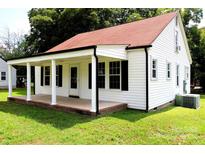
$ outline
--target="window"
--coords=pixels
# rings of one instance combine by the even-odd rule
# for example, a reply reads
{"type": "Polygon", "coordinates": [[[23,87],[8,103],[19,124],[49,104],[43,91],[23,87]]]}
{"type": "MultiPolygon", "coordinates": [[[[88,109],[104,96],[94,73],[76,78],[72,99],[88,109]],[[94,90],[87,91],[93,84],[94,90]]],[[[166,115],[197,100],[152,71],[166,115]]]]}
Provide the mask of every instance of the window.
{"type": "Polygon", "coordinates": [[[185,80],[188,80],[189,78],[189,68],[187,67],[185,67],[185,80]]]}
{"type": "Polygon", "coordinates": [[[45,85],[48,85],[46,86],[50,85],[50,66],[45,66],[45,76],[44,74],[45,85]]]}
{"type": "Polygon", "coordinates": [[[179,65],[177,65],[176,68],[176,85],[179,86],[179,65]]]}
{"type": "Polygon", "coordinates": [[[175,32],[175,42],[176,40],[175,44],[176,48],[176,52],[180,51],[181,49],[180,45],[179,44],[178,34],[179,36],[178,31],[177,29],[175,32]]]}
{"type": "Polygon", "coordinates": [[[110,89],[120,89],[120,61],[116,61],[114,62],[110,62],[109,69],[109,81],[110,81],[109,85],[110,89]]]}
{"type": "Polygon", "coordinates": [[[104,62],[102,63],[98,63],[98,87],[101,88],[105,88],[105,63],[104,62]]]}
{"type": "Polygon", "coordinates": [[[171,63],[167,63],[167,79],[171,79],[171,63]]]}
{"type": "Polygon", "coordinates": [[[151,75],[152,79],[157,79],[157,60],[155,59],[152,60],[151,72],[152,76],[151,75]]]}
{"type": "Polygon", "coordinates": [[[57,65],[56,68],[56,86],[59,86],[59,65],[57,65]]]}
{"type": "Polygon", "coordinates": [[[1,72],[1,80],[4,81],[6,80],[6,72],[1,72]]]}
{"type": "MultiPolygon", "coordinates": [[[[98,64],[98,88],[105,88],[105,63],[103,62],[99,63],[98,64]]],[[[92,65],[90,62],[88,66],[88,72],[89,70],[88,75],[88,88],[91,89],[92,87],[92,65]]]]}
{"type": "Polygon", "coordinates": [[[178,52],[178,31],[176,30],[175,34],[176,32],[176,37],[175,35],[176,39],[176,52],[178,52]]]}

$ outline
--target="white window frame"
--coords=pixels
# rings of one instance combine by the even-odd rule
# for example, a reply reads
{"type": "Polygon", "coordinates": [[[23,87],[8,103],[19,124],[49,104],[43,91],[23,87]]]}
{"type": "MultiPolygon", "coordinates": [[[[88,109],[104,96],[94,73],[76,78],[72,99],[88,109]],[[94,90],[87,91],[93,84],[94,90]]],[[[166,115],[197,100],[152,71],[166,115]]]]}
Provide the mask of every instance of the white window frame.
{"type": "Polygon", "coordinates": [[[44,79],[44,86],[51,86],[51,66],[44,66],[44,77],[43,75],[44,79]],[[46,75],[46,67],[49,67],[50,68],[50,72],[49,75],[46,75]],[[49,78],[49,85],[46,85],[46,79],[45,81],[46,76],[49,76],[50,80],[49,78]]]}
{"type": "Polygon", "coordinates": [[[151,80],[156,81],[158,78],[158,60],[155,58],[151,58],[151,74],[150,72],[151,76],[151,80]],[[156,65],[154,69],[155,69],[156,73],[156,77],[153,77],[153,61],[155,61],[155,65],[156,65]]]}
{"type": "Polygon", "coordinates": [[[109,80],[108,84],[108,88],[111,90],[115,90],[117,91],[121,90],[121,61],[110,61],[108,62],[109,64],[109,69],[108,67],[109,73],[109,77],[108,82],[109,80]],[[119,74],[120,82],[119,80],[120,84],[119,88],[110,88],[110,76],[119,76],[115,74],[110,74],[110,62],[119,62],[120,64],[120,69],[119,67],[120,71],[119,74]]]}
{"type": "Polygon", "coordinates": [[[166,77],[167,77],[167,80],[171,80],[171,62],[167,62],[166,65],[167,68],[166,68],[166,77]],[[170,77],[168,76],[168,72],[169,72],[170,77]],[[168,67],[169,64],[169,67],[168,67]],[[168,68],[170,68],[168,69],[168,68]]]}
{"type": "Polygon", "coordinates": [[[178,64],[176,64],[176,86],[179,87],[180,85],[180,65],[178,64]],[[178,82],[177,80],[178,78],[178,82]]]}
{"type": "Polygon", "coordinates": [[[5,72],[1,72],[0,76],[1,74],[0,78],[1,76],[0,80],[2,81],[6,81],[7,79],[6,72],[4,71],[5,72]],[[2,80],[2,77],[5,77],[5,80],[2,80]],[[5,75],[2,75],[2,73],[5,73],[5,75]]]}

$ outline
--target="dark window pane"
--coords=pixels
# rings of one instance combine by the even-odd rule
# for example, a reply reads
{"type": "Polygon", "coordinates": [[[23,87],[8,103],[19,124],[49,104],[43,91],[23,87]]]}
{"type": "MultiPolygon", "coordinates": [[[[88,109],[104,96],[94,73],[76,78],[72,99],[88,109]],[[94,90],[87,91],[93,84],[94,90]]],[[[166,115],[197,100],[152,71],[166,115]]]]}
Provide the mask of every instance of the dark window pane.
{"type": "Polygon", "coordinates": [[[110,76],[110,88],[113,89],[119,89],[120,87],[120,76],[110,76]]]}
{"type": "Polygon", "coordinates": [[[1,80],[4,81],[6,80],[6,72],[1,72],[1,80]]]}
{"type": "Polygon", "coordinates": [[[6,77],[5,76],[1,76],[1,80],[4,81],[6,80],[6,77]]]}
{"type": "Polygon", "coordinates": [[[50,76],[45,76],[45,85],[50,85],[50,76]]]}
{"type": "Polygon", "coordinates": [[[152,77],[155,78],[156,78],[156,70],[153,70],[152,77]]]}
{"type": "Polygon", "coordinates": [[[59,75],[59,66],[60,65],[56,66],[56,75],[59,75]]]}
{"type": "Polygon", "coordinates": [[[72,88],[76,89],[77,87],[77,67],[72,67],[71,70],[71,88],[72,88]]]}
{"type": "Polygon", "coordinates": [[[179,84],[179,77],[177,75],[177,87],[179,84]]]}
{"type": "Polygon", "coordinates": [[[56,76],[56,86],[59,86],[59,76],[56,76]]]}
{"type": "Polygon", "coordinates": [[[168,78],[170,78],[170,71],[168,71],[168,78]]]}
{"type": "Polygon", "coordinates": [[[50,75],[50,66],[46,66],[45,69],[45,75],[50,75]]]}
{"type": "Polygon", "coordinates": [[[120,74],[120,62],[118,61],[114,62],[110,62],[110,68],[109,71],[110,69],[110,74],[120,74]]]}
{"type": "Polygon", "coordinates": [[[98,87],[101,88],[105,88],[105,76],[98,76],[98,87]]]}

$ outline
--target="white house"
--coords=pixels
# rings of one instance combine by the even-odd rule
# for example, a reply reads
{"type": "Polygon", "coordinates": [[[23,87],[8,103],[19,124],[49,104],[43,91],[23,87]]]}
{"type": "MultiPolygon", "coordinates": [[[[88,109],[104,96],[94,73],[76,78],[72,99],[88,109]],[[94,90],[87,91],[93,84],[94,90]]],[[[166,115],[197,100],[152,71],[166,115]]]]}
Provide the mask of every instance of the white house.
{"type": "MultiPolygon", "coordinates": [[[[44,53],[28,57],[17,59],[13,59],[8,61],[9,66],[16,65],[27,65],[27,101],[32,100],[30,89],[30,67],[35,65],[35,95],[51,95],[51,105],[58,104],[57,96],[72,97],[76,97],[76,99],[90,99],[91,112],[98,112],[99,101],[126,103],[129,108],[144,110],[148,111],[172,101],[175,100],[176,94],[190,93],[190,65],[192,62],[188,45],[181,18],[178,12],[170,13],[143,20],[79,34],[71,38],[49,50],[44,53]]],[[[12,97],[12,89],[9,85],[9,97],[12,97]]],[[[14,82],[10,80],[10,85],[14,82]]]]}
{"type": "MultiPolygon", "coordinates": [[[[7,63],[4,59],[0,57],[0,89],[4,89],[8,87],[8,67],[7,63]]],[[[16,86],[16,70],[13,66],[12,69],[12,82],[13,80],[12,85],[12,87],[15,88],[16,86]]]]}

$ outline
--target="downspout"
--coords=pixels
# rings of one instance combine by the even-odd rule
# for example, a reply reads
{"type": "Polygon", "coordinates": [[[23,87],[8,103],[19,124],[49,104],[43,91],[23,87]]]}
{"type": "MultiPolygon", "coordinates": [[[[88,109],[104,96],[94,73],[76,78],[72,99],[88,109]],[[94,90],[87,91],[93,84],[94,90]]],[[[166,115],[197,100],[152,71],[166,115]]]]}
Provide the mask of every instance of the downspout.
{"type": "Polygon", "coordinates": [[[148,52],[146,47],[143,49],[145,49],[146,63],[146,112],[149,112],[149,82],[148,69],[149,69],[148,66],[149,66],[148,63],[148,52]]]}
{"type": "Polygon", "coordinates": [[[96,113],[98,116],[99,112],[99,94],[98,81],[98,58],[96,52],[97,46],[95,46],[94,49],[94,56],[96,60],[96,113]]]}

